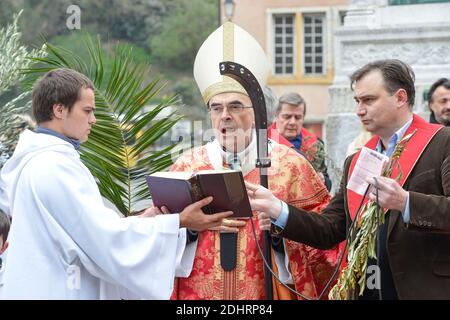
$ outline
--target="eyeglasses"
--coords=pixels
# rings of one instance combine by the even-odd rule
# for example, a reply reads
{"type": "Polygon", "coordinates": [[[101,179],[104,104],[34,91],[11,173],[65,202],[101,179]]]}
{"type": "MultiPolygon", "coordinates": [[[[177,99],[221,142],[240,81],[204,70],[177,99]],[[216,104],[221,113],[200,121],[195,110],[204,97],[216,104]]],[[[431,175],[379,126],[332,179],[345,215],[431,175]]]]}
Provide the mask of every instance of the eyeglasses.
{"type": "MultiPolygon", "coordinates": [[[[242,113],[244,109],[249,108],[254,108],[251,106],[244,106],[243,104],[239,103],[231,103],[226,106],[227,110],[230,114],[238,114],[242,113]]],[[[222,105],[213,105],[208,108],[208,110],[211,114],[216,116],[219,115],[223,114],[224,108],[226,108],[222,105]]]]}

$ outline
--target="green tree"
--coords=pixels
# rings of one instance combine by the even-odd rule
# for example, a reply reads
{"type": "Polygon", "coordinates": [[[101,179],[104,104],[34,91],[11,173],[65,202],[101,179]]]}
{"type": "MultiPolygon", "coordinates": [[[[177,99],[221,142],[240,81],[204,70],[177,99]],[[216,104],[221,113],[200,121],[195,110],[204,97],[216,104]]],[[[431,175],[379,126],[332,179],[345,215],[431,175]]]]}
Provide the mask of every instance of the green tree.
{"type": "Polygon", "coordinates": [[[160,63],[166,67],[175,69],[181,71],[191,70],[197,50],[209,34],[217,27],[216,23],[217,19],[217,1],[191,0],[175,0],[175,6],[173,12],[164,19],[161,33],[149,39],[151,55],[156,62],[160,63]]]}
{"type": "Polygon", "coordinates": [[[21,21],[20,26],[23,31],[25,43],[36,44],[41,42],[42,37],[49,39],[55,36],[70,32],[66,25],[66,21],[69,16],[66,12],[67,8],[74,2],[71,0],[61,0],[57,1],[47,0],[22,0],[17,3],[21,3],[20,8],[24,10],[24,16],[21,21]]]}
{"type": "Polygon", "coordinates": [[[96,29],[99,34],[108,35],[110,39],[123,40],[134,43],[140,46],[145,47],[148,38],[159,33],[161,30],[163,18],[170,13],[173,0],[129,0],[125,1],[121,0],[110,0],[98,1],[82,0],[83,12],[83,23],[96,29]]]}
{"type": "MultiPolygon", "coordinates": [[[[9,16],[13,10],[24,9],[23,18],[19,21],[23,36],[23,41],[26,45],[40,44],[43,38],[52,43],[75,52],[82,52],[83,43],[80,39],[85,32],[94,35],[101,34],[105,51],[112,52],[118,40],[124,46],[130,45],[134,48],[131,53],[134,61],[152,63],[152,76],[157,74],[166,79],[170,79],[170,84],[163,89],[163,93],[178,92],[188,107],[181,110],[192,119],[204,119],[205,115],[203,103],[192,77],[192,66],[195,53],[209,32],[215,30],[217,18],[217,1],[191,0],[105,0],[99,1],[79,0],[75,3],[70,0],[55,1],[51,0],[1,0],[0,5],[0,18],[9,16]],[[66,23],[68,18],[67,7],[72,4],[78,5],[81,11],[81,30],[68,30],[66,23]],[[154,46],[149,46],[155,37],[154,46]]],[[[19,87],[14,88],[0,98],[0,102],[6,101],[20,91],[19,87]]],[[[111,61],[105,55],[104,67],[107,74],[111,61]]]]}
{"type": "Polygon", "coordinates": [[[136,64],[132,61],[130,49],[122,46],[115,49],[110,72],[106,72],[104,63],[107,55],[101,46],[100,41],[93,42],[91,36],[85,40],[85,48],[88,53],[88,59],[82,59],[79,54],[61,47],[56,47],[47,43],[49,53],[48,57],[36,59],[42,66],[29,69],[27,73],[33,75],[39,75],[55,68],[63,67],[73,69],[87,75],[95,83],[96,113],[97,121],[93,128],[88,141],[82,145],[81,154],[81,159],[96,178],[101,194],[112,203],[123,215],[129,215],[135,208],[137,202],[150,198],[146,184],[145,175],[164,169],[172,163],[170,151],[176,144],[170,145],[159,151],[152,150],[151,145],[171,128],[181,118],[174,113],[165,118],[156,121],[156,116],[165,108],[176,105],[177,101],[177,96],[165,97],[158,97],[162,86],[157,79],[147,83],[143,78],[149,66],[142,64],[136,64]]]}
{"type": "MultiPolygon", "coordinates": [[[[12,23],[0,29],[0,97],[6,92],[23,80],[24,76],[21,72],[23,68],[28,68],[32,63],[31,57],[42,57],[46,54],[44,47],[39,50],[30,50],[21,44],[21,34],[18,28],[18,21],[22,11],[12,17],[14,18],[12,23]]],[[[4,104],[0,104],[0,169],[6,160],[10,157],[14,150],[21,131],[28,126],[27,121],[24,121],[23,114],[29,112],[30,108],[30,91],[25,91],[4,104]]]]}
{"type": "Polygon", "coordinates": [[[12,0],[5,0],[0,2],[0,25],[6,25],[7,23],[14,14],[19,11],[12,0]]]}
{"type": "Polygon", "coordinates": [[[77,5],[80,9],[81,31],[95,30],[95,34],[99,33],[107,40],[119,40],[131,42],[142,47],[147,47],[148,38],[161,32],[162,20],[172,11],[174,0],[104,0],[100,1],[86,0],[73,1],[69,0],[1,0],[0,5],[0,23],[7,20],[11,13],[24,8],[24,18],[20,23],[20,28],[24,31],[24,43],[35,43],[40,40],[40,35],[50,40],[55,36],[68,35],[79,30],[69,30],[66,23],[71,13],[67,13],[67,8],[71,5],[77,5]]]}

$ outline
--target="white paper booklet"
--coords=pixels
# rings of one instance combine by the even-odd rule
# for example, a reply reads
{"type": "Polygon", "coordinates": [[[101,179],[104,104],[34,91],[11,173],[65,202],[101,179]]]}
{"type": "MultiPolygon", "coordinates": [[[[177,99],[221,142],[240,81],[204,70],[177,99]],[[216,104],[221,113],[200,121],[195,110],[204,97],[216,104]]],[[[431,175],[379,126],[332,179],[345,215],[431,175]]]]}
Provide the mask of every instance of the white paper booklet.
{"type": "Polygon", "coordinates": [[[381,176],[384,164],[388,162],[389,157],[369,148],[363,147],[354,168],[353,172],[349,181],[348,180],[347,188],[353,191],[358,194],[363,196],[369,184],[366,181],[368,178],[381,176]]]}

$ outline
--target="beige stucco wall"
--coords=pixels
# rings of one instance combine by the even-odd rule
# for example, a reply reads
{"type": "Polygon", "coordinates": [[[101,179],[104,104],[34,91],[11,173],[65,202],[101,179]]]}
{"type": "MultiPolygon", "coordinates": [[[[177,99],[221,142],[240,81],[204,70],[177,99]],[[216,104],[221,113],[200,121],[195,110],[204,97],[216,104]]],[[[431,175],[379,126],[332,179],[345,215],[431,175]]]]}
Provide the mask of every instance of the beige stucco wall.
{"type": "Polygon", "coordinates": [[[329,98],[328,91],[328,86],[320,85],[270,85],[275,94],[279,97],[284,93],[293,91],[298,93],[305,99],[307,106],[307,113],[306,118],[307,122],[322,122],[321,117],[327,113],[328,109],[329,98]]]}
{"type": "MultiPolygon", "coordinates": [[[[272,44],[267,42],[271,40],[270,33],[270,25],[269,21],[270,13],[286,11],[290,12],[314,9],[346,8],[350,0],[243,0],[234,0],[235,4],[235,8],[232,21],[242,27],[255,37],[257,40],[266,51],[270,59],[272,54],[272,44]]],[[[307,122],[323,122],[328,109],[329,101],[329,96],[328,89],[333,80],[334,73],[333,30],[337,23],[335,14],[330,14],[327,24],[328,29],[327,60],[327,67],[328,71],[325,78],[315,82],[310,79],[299,79],[296,77],[290,77],[298,79],[281,79],[274,77],[269,78],[269,85],[278,96],[289,91],[295,91],[299,93],[304,97],[308,104],[307,117],[307,122]]],[[[223,8],[222,10],[223,21],[226,20],[223,8]]]]}
{"type": "MultiPolygon", "coordinates": [[[[254,36],[259,41],[263,48],[266,48],[266,35],[267,31],[266,24],[266,13],[268,9],[295,8],[304,7],[302,8],[310,7],[333,6],[346,6],[349,2],[349,0],[234,0],[235,4],[235,9],[232,21],[242,27],[254,36]]],[[[222,21],[226,21],[224,12],[222,9],[222,21]]]]}

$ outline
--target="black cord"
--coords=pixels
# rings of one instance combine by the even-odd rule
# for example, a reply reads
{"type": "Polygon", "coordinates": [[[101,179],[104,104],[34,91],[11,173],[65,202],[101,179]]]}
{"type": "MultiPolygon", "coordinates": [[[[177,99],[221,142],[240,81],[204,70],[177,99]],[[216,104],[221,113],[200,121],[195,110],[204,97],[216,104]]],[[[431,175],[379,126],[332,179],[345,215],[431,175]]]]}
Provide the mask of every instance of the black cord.
{"type": "Polygon", "coordinates": [[[374,188],[375,186],[376,193],[375,191],[376,197],[376,217],[377,229],[380,225],[380,211],[379,200],[379,196],[378,189],[379,191],[378,185],[378,181],[376,177],[374,177],[375,184],[374,188]]]}
{"type": "MultiPolygon", "coordinates": [[[[370,184],[366,189],[363,197],[358,207],[357,212],[347,232],[346,237],[346,242],[334,272],[320,294],[317,299],[311,298],[312,297],[307,297],[293,289],[283,282],[273,271],[269,266],[265,258],[261,248],[258,241],[254,225],[253,218],[251,218],[251,223],[254,237],[256,245],[266,267],[270,272],[277,280],[279,283],[298,296],[306,300],[320,300],[333,282],[337,275],[339,271],[348,246],[348,241],[353,230],[354,225],[360,213],[364,200],[369,192],[370,184]]],[[[378,194],[377,197],[378,200],[378,194]]]]}
{"type": "Polygon", "coordinates": [[[290,287],[281,280],[273,271],[270,267],[264,256],[264,255],[257,239],[257,237],[254,225],[253,218],[251,218],[251,223],[254,237],[256,245],[266,267],[270,272],[279,282],[281,284],[289,290],[295,294],[306,300],[312,300],[314,299],[305,296],[290,287]]]}

